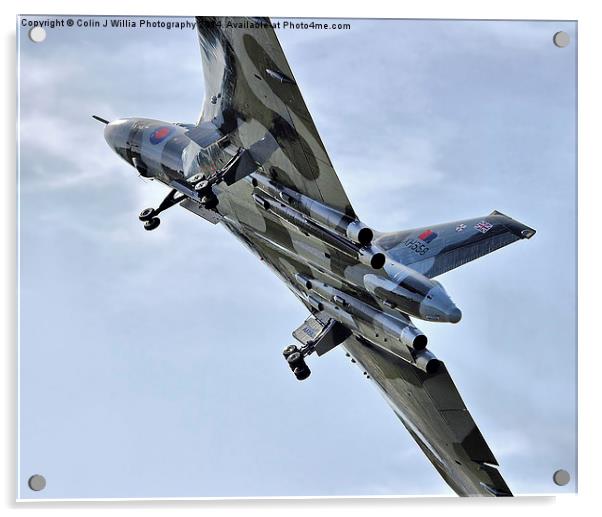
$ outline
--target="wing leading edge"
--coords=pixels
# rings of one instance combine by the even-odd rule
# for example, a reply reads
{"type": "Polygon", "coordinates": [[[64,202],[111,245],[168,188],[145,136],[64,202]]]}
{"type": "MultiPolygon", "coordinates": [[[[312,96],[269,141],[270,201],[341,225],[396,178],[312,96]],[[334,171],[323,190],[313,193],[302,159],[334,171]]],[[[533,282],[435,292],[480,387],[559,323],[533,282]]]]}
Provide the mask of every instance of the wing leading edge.
{"type": "Polygon", "coordinates": [[[276,35],[267,18],[196,17],[205,83],[205,98],[199,125],[213,125],[236,146],[249,149],[260,141],[262,152],[254,158],[262,172],[314,199],[325,203],[352,217],[356,217],[349,200],[336,174],[301,94],[276,35]]]}
{"type": "Polygon", "coordinates": [[[443,363],[436,374],[427,374],[402,360],[352,336],[346,340],[343,345],[375,382],[399,418],[439,473],[459,496],[512,496],[510,490],[496,467],[498,463],[471,416],[446,368],[443,363]]]}

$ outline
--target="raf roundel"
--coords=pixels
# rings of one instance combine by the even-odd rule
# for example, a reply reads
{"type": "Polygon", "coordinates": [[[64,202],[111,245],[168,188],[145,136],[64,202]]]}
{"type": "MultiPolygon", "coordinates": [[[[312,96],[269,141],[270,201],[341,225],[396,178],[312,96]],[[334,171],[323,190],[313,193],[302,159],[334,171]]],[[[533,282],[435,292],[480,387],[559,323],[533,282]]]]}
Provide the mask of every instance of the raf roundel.
{"type": "Polygon", "coordinates": [[[171,132],[171,128],[165,126],[158,128],[151,134],[150,138],[150,142],[154,145],[158,144],[164,140],[171,132]]]}
{"type": "Polygon", "coordinates": [[[436,233],[429,229],[428,229],[424,231],[417,237],[421,240],[427,243],[428,244],[429,243],[437,237],[437,233],[436,233]]]}

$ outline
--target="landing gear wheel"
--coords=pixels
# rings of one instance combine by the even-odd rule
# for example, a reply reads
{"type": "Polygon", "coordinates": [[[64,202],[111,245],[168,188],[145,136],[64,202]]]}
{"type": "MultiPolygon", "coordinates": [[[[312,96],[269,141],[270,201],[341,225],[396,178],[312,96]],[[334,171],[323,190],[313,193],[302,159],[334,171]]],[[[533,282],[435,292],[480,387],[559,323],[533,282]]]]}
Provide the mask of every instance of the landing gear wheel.
{"type": "Polygon", "coordinates": [[[211,210],[217,207],[218,203],[218,198],[214,195],[210,195],[212,196],[204,196],[201,200],[201,202],[206,209],[211,210]]]}
{"type": "Polygon", "coordinates": [[[160,224],[160,219],[156,217],[154,217],[144,222],[144,229],[148,231],[151,231],[157,228],[160,224]]]}
{"type": "Polygon", "coordinates": [[[311,371],[306,364],[303,355],[295,345],[288,345],[282,352],[289,366],[299,381],[302,381],[310,377],[311,371]]]}
{"type": "Polygon", "coordinates": [[[204,174],[200,173],[199,173],[190,178],[189,181],[190,183],[195,184],[204,179],[205,178],[204,174]]]}
{"type": "Polygon", "coordinates": [[[197,192],[201,193],[201,191],[207,191],[210,187],[210,183],[206,180],[202,180],[195,184],[194,188],[197,192]]]}
{"type": "Polygon", "coordinates": [[[287,360],[288,363],[290,368],[294,371],[295,368],[303,365],[305,362],[301,353],[297,351],[288,355],[287,360]]]}
{"type": "Polygon", "coordinates": [[[307,379],[310,375],[311,374],[311,370],[306,365],[304,366],[295,368],[293,372],[296,378],[300,381],[307,379]]]}
{"type": "Polygon", "coordinates": [[[288,359],[289,356],[295,352],[299,352],[299,350],[297,346],[295,345],[288,345],[283,351],[283,357],[284,355],[285,359],[288,359]]]}
{"type": "Polygon", "coordinates": [[[144,208],[139,215],[139,220],[144,222],[149,221],[154,218],[155,214],[155,209],[153,208],[144,208]]]}

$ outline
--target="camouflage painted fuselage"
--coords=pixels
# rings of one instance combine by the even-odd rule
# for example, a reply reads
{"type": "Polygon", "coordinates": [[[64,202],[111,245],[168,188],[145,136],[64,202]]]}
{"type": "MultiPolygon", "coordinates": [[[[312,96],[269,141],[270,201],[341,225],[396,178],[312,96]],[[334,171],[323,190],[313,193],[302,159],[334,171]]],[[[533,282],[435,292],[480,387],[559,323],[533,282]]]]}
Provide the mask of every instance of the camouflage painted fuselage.
{"type": "MultiPolygon", "coordinates": [[[[461,314],[440,284],[395,258],[411,247],[395,248],[400,242],[391,242],[391,235],[370,232],[371,238],[364,245],[347,237],[345,229],[355,223],[359,229],[367,227],[355,219],[321,202],[314,201],[279,182],[279,174],[272,174],[254,160],[253,171],[229,186],[220,181],[211,188],[219,203],[214,210],[220,221],[284,279],[295,294],[314,312],[326,311],[330,315],[336,314],[361,335],[389,349],[392,340],[411,345],[415,337],[422,334],[414,326],[408,316],[434,321],[458,322],[461,314]],[[306,203],[313,202],[312,210],[305,210],[292,200],[283,201],[287,191],[297,195],[306,203]],[[380,247],[380,241],[392,249],[380,247]],[[383,257],[381,265],[375,258],[383,257]]],[[[159,180],[169,186],[193,189],[198,180],[210,178],[236,156],[242,147],[232,134],[224,135],[214,127],[191,127],[146,119],[128,119],[111,122],[105,129],[107,140],[117,153],[137,169],[143,176],[159,180]]],[[[183,205],[193,211],[202,209],[202,202],[192,197],[183,205]]],[[[397,355],[412,361],[411,351],[398,346],[397,355]]],[[[428,248],[424,245],[413,252],[417,258],[428,248]]]]}
{"type": "Polygon", "coordinates": [[[442,286],[434,277],[522,238],[532,237],[534,230],[496,211],[484,217],[393,233],[379,233],[367,227],[357,217],[332,166],[268,19],[197,18],[206,88],[202,116],[198,124],[175,124],[149,119],[122,119],[107,124],[104,138],[115,151],[143,176],[161,181],[180,194],[179,204],[213,223],[220,222],[239,238],[287,284],[319,322],[334,320],[351,333],[342,344],[376,382],[403,423],[451,487],[461,495],[510,495],[509,489],[493,465],[497,463],[461,399],[444,365],[426,349],[427,339],[410,318],[457,323],[462,315],[442,286]]]}

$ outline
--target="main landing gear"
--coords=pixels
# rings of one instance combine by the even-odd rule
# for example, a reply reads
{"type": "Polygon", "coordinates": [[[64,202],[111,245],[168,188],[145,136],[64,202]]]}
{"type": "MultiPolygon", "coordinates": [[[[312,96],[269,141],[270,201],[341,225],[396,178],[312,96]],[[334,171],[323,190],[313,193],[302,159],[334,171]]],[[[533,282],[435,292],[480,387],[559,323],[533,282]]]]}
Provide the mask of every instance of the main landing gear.
{"type": "Polygon", "coordinates": [[[215,208],[218,204],[218,200],[211,188],[212,184],[211,182],[205,179],[199,181],[194,183],[194,189],[199,195],[200,201],[204,208],[211,210],[215,208]]]}
{"type": "Polygon", "coordinates": [[[310,346],[303,346],[300,348],[295,345],[288,345],[283,351],[283,355],[296,378],[300,381],[307,379],[310,376],[311,372],[305,361],[305,357],[313,352],[313,348],[310,346]]]}
{"type": "Polygon", "coordinates": [[[345,341],[351,335],[351,331],[346,327],[337,321],[330,318],[324,321],[312,314],[302,325],[293,332],[293,336],[302,346],[290,345],[283,350],[283,354],[289,366],[298,380],[305,380],[310,376],[311,372],[305,361],[306,357],[315,352],[319,356],[323,355],[345,341]]]}

